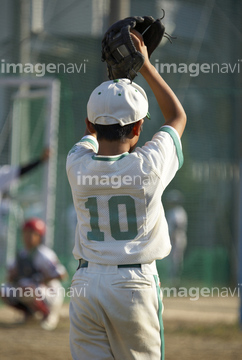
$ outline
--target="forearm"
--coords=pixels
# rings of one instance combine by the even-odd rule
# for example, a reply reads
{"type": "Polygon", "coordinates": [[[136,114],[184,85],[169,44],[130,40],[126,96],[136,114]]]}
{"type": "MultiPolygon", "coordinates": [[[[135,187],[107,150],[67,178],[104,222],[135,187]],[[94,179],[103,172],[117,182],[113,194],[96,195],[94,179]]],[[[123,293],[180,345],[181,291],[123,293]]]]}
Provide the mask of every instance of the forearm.
{"type": "Polygon", "coordinates": [[[43,163],[49,159],[49,150],[50,149],[46,148],[41,155],[40,158],[34,161],[33,161],[26,165],[20,167],[19,174],[19,176],[21,176],[27,173],[39,165],[43,163]]]}
{"type": "Polygon", "coordinates": [[[43,161],[42,159],[38,159],[38,160],[32,162],[28,164],[21,167],[20,168],[19,177],[20,175],[20,177],[33,169],[42,163],[43,161]]]}
{"type": "Polygon", "coordinates": [[[165,125],[169,125],[174,127],[178,132],[181,137],[186,124],[186,115],[184,110],[180,102],[174,93],[169,86],[158,73],[154,66],[150,62],[141,68],[140,72],[147,82],[155,96],[159,106],[165,119],[165,125]]]}

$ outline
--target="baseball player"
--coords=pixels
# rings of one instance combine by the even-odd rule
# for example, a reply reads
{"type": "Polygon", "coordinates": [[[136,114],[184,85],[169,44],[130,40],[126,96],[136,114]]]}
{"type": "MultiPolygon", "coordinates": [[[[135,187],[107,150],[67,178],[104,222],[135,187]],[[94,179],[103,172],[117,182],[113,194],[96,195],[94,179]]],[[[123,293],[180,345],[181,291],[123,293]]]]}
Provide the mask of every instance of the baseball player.
{"type": "Polygon", "coordinates": [[[15,218],[15,222],[17,227],[22,223],[23,217],[21,209],[16,202],[16,206],[13,201],[9,196],[8,192],[11,185],[13,183],[26,174],[37,168],[37,167],[45,162],[49,159],[49,149],[45,148],[40,157],[35,160],[28,163],[20,166],[16,166],[6,165],[0,166],[0,261],[3,265],[5,261],[5,256],[7,235],[9,223],[9,217],[12,216],[15,218]]]}
{"type": "Polygon", "coordinates": [[[144,120],[148,112],[148,100],[144,91],[140,86],[126,78],[104,82],[92,92],[87,105],[86,134],[69,152],[66,168],[78,220],[73,255],[79,262],[79,266],[73,278],[70,306],[70,349],[74,360],[102,360],[107,359],[124,360],[156,360],[164,358],[164,344],[162,318],[162,300],[156,264],[156,259],[162,259],[169,254],[171,247],[163,206],[160,201],[162,193],[183,163],[183,156],[180,138],[185,128],[186,116],[182,106],[175,95],[150,62],[143,37],[134,29],[131,34],[132,40],[140,54],[144,55],[144,63],[139,71],[147,82],[154,94],[165,119],[165,123],[144,146],[136,148],[144,120]]]}
{"type": "Polygon", "coordinates": [[[170,260],[170,276],[174,286],[178,286],[180,282],[180,279],[183,266],[183,262],[184,254],[187,244],[187,231],[188,219],[186,211],[182,205],[183,197],[182,193],[178,190],[171,190],[167,193],[166,198],[167,208],[165,212],[166,218],[168,225],[170,240],[171,240],[172,250],[169,258],[170,260]]]}
{"type": "Polygon", "coordinates": [[[21,177],[38,166],[49,159],[49,149],[45,149],[41,155],[38,159],[27,164],[22,166],[13,166],[5,165],[0,167],[0,201],[1,199],[1,193],[8,190],[12,182],[20,177],[21,177]]]}
{"type": "Polygon", "coordinates": [[[31,218],[24,223],[23,228],[23,236],[24,248],[18,253],[14,262],[9,268],[8,273],[8,283],[1,287],[1,296],[3,301],[7,304],[23,312],[26,320],[36,313],[40,313],[42,317],[41,327],[47,330],[54,330],[58,324],[61,307],[64,299],[64,292],[60,282],[66,275],[66,271],[64,267],[59,261],[54,251],[42,244],[42,240],[46,230],[45,222],[38,218],[31,218]]]}

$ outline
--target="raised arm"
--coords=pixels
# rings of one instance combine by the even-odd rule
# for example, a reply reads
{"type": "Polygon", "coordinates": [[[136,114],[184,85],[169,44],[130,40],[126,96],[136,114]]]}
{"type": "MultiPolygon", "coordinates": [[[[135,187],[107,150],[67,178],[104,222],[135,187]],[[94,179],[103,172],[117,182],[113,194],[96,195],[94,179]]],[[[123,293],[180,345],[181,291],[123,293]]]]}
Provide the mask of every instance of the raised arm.
{"type": "Polygon", "coordinates": [[[19,177],[22,177],[20,176],[24,175],[30,171],[35,168],[39,165],[49,160],[50,152],[49,148],[45,148],[40,157],[36,160],[29,163],[20,167],[19,173],[19,177]]]}
{"type": "Polygon", "coordinates": [[[138,50],[145,56],[145,60],[144,64],[140,70],[140,72],[145,79],[149,85],[155,96],[159,106],[165,119],[165,125],[169,125],[175,128],[180,136],[181,137],[183,133],[186,123],[186,115],[184,110],[180,102],[174,93],[169,86],[163,79],[152,64],[150,62],[148,56],[147,49],[145,45],[141,34],[134,30],[133,29],[131,34],[134,44],[138,50]]]}

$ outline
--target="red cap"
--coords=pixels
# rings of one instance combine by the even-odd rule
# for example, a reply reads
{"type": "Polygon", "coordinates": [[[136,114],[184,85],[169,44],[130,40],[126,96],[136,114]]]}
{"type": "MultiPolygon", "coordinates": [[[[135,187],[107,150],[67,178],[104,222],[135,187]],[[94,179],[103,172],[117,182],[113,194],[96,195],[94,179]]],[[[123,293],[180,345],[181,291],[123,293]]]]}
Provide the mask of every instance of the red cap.
{"type": "Polygon", "coordinates": [[[23,226],[23,232],[26,229],[31,229],[37,232],[39,235],[44,236],[46,231],[46,226],[44,222],[44,221],[39,218],[31,218],[26,221],[23,226]]]}

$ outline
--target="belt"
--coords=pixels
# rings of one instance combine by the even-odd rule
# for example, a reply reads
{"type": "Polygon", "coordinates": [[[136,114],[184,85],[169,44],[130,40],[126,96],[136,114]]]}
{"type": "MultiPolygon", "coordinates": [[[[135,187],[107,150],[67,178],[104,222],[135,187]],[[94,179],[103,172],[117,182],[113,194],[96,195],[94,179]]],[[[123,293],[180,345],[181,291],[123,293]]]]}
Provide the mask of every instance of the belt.
{"type": "MultiPolygon", "coordinates": [[[[121,265],[117,265],[118,268],[141,268],[141,264],[123,264],[121,265]]],[[[78,270],[79,268],[83,268],[88,267],[88,261],[87,261],[83,259],[79,259],[79,265],[77,269],[78,270]]]]}

